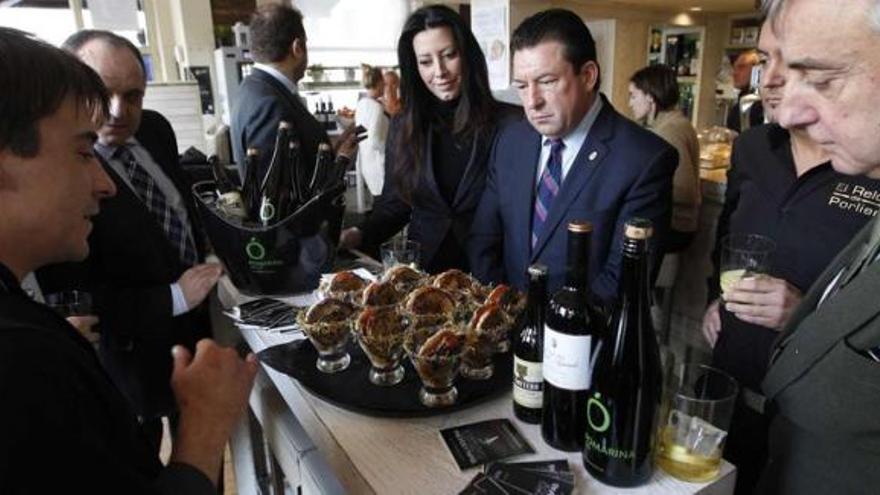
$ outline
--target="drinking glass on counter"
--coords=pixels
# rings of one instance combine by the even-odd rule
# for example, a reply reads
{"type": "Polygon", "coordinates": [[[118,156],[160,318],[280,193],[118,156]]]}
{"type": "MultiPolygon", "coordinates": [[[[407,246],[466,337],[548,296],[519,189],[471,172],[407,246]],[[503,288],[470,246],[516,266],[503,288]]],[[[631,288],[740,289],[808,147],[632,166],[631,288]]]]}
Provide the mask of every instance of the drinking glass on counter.
{"type": "Polygon", "coordinates": [[[380,253],[384,272],[388,272],[392,268],[397,265],[405,265],[414,268],[418,268],[420,261],[420,243],[401,238],[397,238],[382,244],[380,247],[380,253]]]}
{"type": "Polygon", "coordinates": [[[420,402],[427,407],[444,407],[452,405],[457,401],[458,391],[454,385],[454,381],[460,369],[464,340],[462,333],[456,325],[449,324],[438,327],[414,328],[408,331],[404,340],[404,348],[422,382],[422,386],[419,392],[420,402]]]}
{"type": "Polygon", "coordinates": [[[720,269],[720,286],[722,297],[732,288],[735,283],[741,279],[765,273],[769,266],[770,257],[776,246],[775,242],[768,237],[756,234],[732,234],[722,238],[720,269]]]}
{"type": "Polygon", "coordinates": [[[738,391],[738,385],[734,379],[720,370],[701,364],[687,364],[679,369],[681,374],[673,378],[673,390],[665,417],[661,417],[658,436],[657,463],[662,469],[674,477],[689,482],[705,482],[717,477],[720,471],[722,454],[738,391]]]}

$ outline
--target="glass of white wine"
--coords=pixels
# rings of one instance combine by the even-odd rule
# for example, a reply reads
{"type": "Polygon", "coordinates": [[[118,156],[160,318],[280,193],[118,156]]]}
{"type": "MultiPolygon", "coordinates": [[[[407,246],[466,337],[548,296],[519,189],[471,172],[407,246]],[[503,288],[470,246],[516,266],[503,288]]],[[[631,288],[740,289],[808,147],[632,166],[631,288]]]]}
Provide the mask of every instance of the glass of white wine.
{"type": "Polygon", "coordinates": [[[723,238],[721,242],[720,283],[722,297],[732,288],[735,283],[744,278],[752,277],[767,272],[771,256],[776,247],[776,242],[766,236],[755,234],[732,234],[723,238]]]}
{"type": "Polygon", "coordinates": [[[661,421],[658,435],[657,464],[665,471],[674,477],[689,482],[705,482],[716,478],[720,471],[722,453],[733,412],[738,386],[734,379],[720,370],[702,364],[687,364],[680,367],[674,375],[672,390],[661,421]]]}

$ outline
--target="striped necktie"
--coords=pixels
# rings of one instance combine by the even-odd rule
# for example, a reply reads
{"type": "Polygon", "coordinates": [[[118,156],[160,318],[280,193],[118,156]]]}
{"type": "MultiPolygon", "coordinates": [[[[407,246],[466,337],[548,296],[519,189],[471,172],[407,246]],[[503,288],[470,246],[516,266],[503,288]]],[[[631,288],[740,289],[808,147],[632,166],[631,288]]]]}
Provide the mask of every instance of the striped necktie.
{"type": "Polygon", "coordinates": [[[562,152],[565,146],[561,139],[549,139],[544,143],[551,145],[550,152],[546,165],[539,179],[532,220],[531,243],[532,249],[536,246],[542,232],[554,200],[558,194],[562,183],[562,152]]]}
{"type": "Polygon", "coordinates": [[[122,162],[124,169],[135,192],[165,232],[166,237],[178,254],[184,265],[191,266],[197,263],[197,256],[190,235],[188,226],[184,224],[177,214],[168,203],[166,196],[156,184],[153,178],[143,166],[139,164],[129,149],[123,145],[116,150],[114,157],[122,162]]]}

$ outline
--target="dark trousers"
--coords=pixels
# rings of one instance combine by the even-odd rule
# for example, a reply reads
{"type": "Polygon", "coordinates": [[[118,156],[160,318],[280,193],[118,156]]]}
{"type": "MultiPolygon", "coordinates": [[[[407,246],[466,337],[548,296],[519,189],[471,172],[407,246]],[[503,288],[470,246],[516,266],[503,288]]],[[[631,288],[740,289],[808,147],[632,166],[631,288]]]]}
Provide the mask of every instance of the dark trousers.
{"type": "Polygon", "coordinates": [[[724,450],[724,458],[734,465],[737,471],[734,495],[749,495],[753,494],[760,476],[767,461],[768,446],[769,421],[766,416],[748,407],[738,397],[724,450]]]}

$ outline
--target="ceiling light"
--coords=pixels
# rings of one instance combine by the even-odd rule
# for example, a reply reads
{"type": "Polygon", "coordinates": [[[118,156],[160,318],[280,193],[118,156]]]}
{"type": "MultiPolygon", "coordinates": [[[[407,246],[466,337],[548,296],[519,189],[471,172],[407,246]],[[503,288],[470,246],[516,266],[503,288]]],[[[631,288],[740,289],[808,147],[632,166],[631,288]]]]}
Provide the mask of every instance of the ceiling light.
{"type": "Polygon", "coordinates": [[[689,10],[694,12],[698,12],[702,11],[702,7],[696,6],[692,7],[691,6],[689,10]]]}

